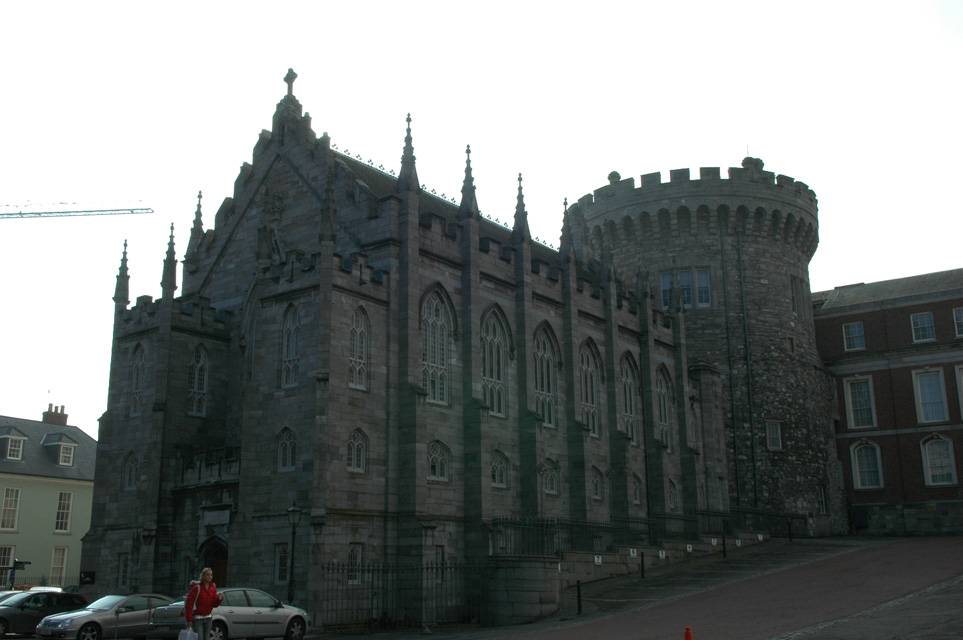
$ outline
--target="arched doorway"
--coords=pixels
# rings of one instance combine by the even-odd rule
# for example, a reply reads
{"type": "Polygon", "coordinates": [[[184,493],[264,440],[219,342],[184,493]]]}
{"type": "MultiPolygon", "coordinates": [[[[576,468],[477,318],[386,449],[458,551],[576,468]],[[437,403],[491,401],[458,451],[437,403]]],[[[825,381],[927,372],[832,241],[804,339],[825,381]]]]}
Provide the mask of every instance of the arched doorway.
{"type": "Polygon", "coordinates": [[[224,587],[229,586],[228,565],[228,548],[226,542],[221,538],[215,536],[206,541],[201,547],[199,555],[202,567],[209,567],[213,570],[214,582],[220,587],[224,587]]]}

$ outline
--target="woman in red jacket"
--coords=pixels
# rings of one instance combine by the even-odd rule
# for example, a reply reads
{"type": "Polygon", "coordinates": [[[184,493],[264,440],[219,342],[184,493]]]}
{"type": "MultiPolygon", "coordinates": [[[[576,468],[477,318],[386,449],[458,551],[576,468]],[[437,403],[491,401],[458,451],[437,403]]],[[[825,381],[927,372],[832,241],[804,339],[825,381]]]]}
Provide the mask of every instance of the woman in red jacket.
{"type": "Polygon", "coordinates": [[[185,602],[186,627],[192,627],[199,640],[208,640],[212,626],[212,609],[219,605],[223,599],[223,594],[218,594],[216,586],[212,579],[213,573],[211,568],[206,567],[201,572],[199,581],[192,582],[191,587],[185,602]]]}

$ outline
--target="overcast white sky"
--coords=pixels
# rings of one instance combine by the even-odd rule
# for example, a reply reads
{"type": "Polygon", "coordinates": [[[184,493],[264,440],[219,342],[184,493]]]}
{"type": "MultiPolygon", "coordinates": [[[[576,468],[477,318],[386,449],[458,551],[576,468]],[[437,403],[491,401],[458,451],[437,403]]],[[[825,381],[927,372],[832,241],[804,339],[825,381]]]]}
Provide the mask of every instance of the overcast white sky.
{"type": "Polygon", "coordinates": [[[156,210],[153,215],[0,220],[0,414],[38,420],[49,403],[65,406],[71,422],[96,437],[97,420],[106,408],[114,287],[124,240],[128,240],[132,301],[142,294],[157,297],[169,227],[174,222],[177,257],[182,260],[200,189],[208,228],[222,199],[232,195],[234,179],[287,88],[282,79],[290,66],[300,75],[293,88],[319,135],[326,130],[341,149],[397,170],[410,111],[419,178],[438,193],[459,194],[468,143],[482,212],[505,221],[512,217],[520,171],[533,234],[557,246],[564,198],[573,201],[603,185],[612,169],[626,177],[680,168],[739,166],[746,154],[764,159],[766,169],[809,183],[819,199],[820,243],[809,272],[813,291],[961,267],[963,146],[960,97],[963,92],[963,1],[779,2],[516,2],[122,2],[8,2],[0,4],[0,205],[77,203],[86,209],[137,201],[156,210]]]}

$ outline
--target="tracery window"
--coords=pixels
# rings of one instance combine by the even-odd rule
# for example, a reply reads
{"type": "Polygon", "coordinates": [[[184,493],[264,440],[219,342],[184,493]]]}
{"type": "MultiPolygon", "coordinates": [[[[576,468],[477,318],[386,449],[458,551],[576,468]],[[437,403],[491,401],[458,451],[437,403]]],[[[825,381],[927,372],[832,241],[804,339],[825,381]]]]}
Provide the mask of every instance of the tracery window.
{"type": "Polygon", "coordinates": [[[542,484],[544,493],[556,496],[559,492],[560,480],[560,465],[555,461],[551,459],[546,459],[543,463],[538,466],[538,471],[542,478],[542,484]]]}
{"type": "Polygon", "coordinates": [[[281,386],[286,388],[298,386],[300,367],[301,329],[300,326],[298,308],[292,307],[287,312],[284,319],[282,333],[282,353],[281,376],[281,386]]]}
{"type": "Polygon", "coordinates": [[[628,436],[633,444],[638,444],[638,439],[640,416],[639,382],[635,368],[630,358],[626,355],[621,362],[621,413],[622,431],[628,436]]]}
{"type": "Polygon", "coordinates": [[[368,389],[368,376],[369,346],[368,342],[369,330],[369,324],[367,316],[363,309],[359,307],[353,314],[350,338],[349,371],[349,387],[366,390],[368,389]]]}
{"type": "Polygon", "coordinates": [[[132,356],[131,365],[130,398],[129,416],[140,416],[144,407],[144,390],[146,375],[146,357],[144,348],[139,344],[136,345],[132,356]]]}
{"type": "Polygon", "coordinates": [[[642,480],[637,475],[633,475],[633,485],[632,489],[633,501],[634,504],[639,505],[642,503],[643,491],[642,480]]]}
{"type": "Polygon", "coordinates": [[[504,379],[505,351],[505,331],[495,314],[490,312],[484,320],[481,334],[482,356],[482,386],[484,402],[489,406],[490,415],[501,416],[506,415],[504,379]]]}
{"type": "Polygon", "coordinates": [[[139,477],[139,463],[137,457],[131,453],[128,456],[125,462],[124,469],[124,490],[132,490],[136,489],[139,477]]]}
{"type": "Polygon", "coordinates": [[[547,331],[543,329],[536,334],[534,341],[535,404],[537,413],[541,416],[544,425],[550,427],[557,427],[556,406],[556,361],[555,352],[547,331]]]}
{"type": "Polygon", "coordinates": [[[449,400],[450,376],[448,366],[450,331],[450,319],[439,295],[433,291],[424,301],[421,320],[422,354],[422,384],[427,394],[427,400],[432,403],[447,404],[449,400]]]}
{"type": "Polygon", "coordinates": [[[366,472],[368,445],[368,439],[360,429],[356,429],[349,437],[347,449],[347,467],[349,471],[360,472],[366,472]]]}
{"type": "Polygon", "coordinates": [[[507,489],[510,485],[510,466],[508,458],[501,452],[496,450],[491,453],[491,485],[494,487],[507,489]]]}
{"type": "Polygon", "coordinates": [[[348,563],[348,572],[347,574],[348,584],[359,584],[361,581],[361,574],[363,562],[364,548],[363,543],[351,543],[349,547],[347,565],[348,563]]]}
{"type": "Polygon", "coordinates": [[[189,369],[188,383],[189,395],[189,406],[188,411],[189,415],[198,416],[206,416],[209,365],[207,353],[203,346],[198,346],[195,350],[189,369]]]}
{"type": "Polygon", "coordinates": [[[286,428],[282,430],[277,439],[277,470],[281,472],[294,471],[296,466],[296,437],[290,429],[286,428]]]}
{"type": "Polygon", "coordinates": [[[598,363],[591,349],[586,345],[580,350],[580,367],[579,371],[580,383],[580,402],[582,423],[592,436],[598,437],[600,433],[600,413],[599,409],[600,387],[600,379],[598,363]]]}
{"type": "Polygon", "coordinates": [[[434,441],[428,444],[428,456],[427,460],[428,478],[432,480],[443,481],[450,481],[450,453],[446,446],[438,441],[434,441]]]}
{"type": "Polygon", "coordinates": [[[591,473],[591,484],[592,498],[596,500],[602,500],[604,497],[604,477],[600,470],[592,466],[591,473]]]}
{"type": "Polygon", "coordinates": [[[658,414],[658,422],[657,426],[659,439],[666,448],[671,451],[670,398],[670,383],[667,376],[664,372],[660,371],[656,377],[656,390],[658,414]]]}

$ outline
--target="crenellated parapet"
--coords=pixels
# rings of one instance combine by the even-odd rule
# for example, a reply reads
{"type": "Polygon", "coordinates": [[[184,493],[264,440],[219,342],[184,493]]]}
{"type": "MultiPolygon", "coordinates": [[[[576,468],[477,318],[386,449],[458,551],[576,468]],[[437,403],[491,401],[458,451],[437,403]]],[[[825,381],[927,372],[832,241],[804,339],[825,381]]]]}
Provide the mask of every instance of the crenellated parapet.
{"type": "MultiPolygon", "coordinates": [[[[209,299],[197,296],[172,299],[172,329],[197,334],[219,336],[225,339],[229,337],[232,313],[212,306],[209,299]]],[[[116,329],[118,339],[156,330],[160,328],[160,311],[167,302],[163,300],[155,300],[150,296],[139,296],[134,306],[127,309],[120,315],[116,329]]]]}
{"type": "Polygon", "coordinates": [[[762,160],[746,157],[741,167],[728,169],[728,178],[723,178],[719,167],[701,168],[698,179],[693,179],[689,169],[671,170],[668,182],[663,182],[661,173],[642,174],[639,188],[632,178],[622,180],[617,171],[609,175],[610,183],[581,198],[569,208],[575,243],[597,255],[603,242],[607,240],[614,246],[625,243],[670,242],[678,238],[739,233],[747,239],[756,238],[796,249],[808,263],[818,244],[818,203],[814,192],[804,183],[787,176],[764,171],[762,160]]]}

